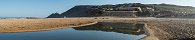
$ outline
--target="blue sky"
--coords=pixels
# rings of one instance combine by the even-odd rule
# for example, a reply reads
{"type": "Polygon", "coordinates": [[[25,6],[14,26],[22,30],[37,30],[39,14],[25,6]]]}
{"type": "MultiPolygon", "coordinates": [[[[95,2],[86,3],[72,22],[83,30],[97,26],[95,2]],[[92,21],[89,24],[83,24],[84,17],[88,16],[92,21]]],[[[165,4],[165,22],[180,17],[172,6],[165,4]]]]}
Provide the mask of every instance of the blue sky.
{"type": "Polygon", "coordinates": [[[52,13],[57,12],[61,13],[66,11],[76,5],[92,5],[107,4],[114,4],[129,3],[142,3],[149,4],[153,3],[151,4],[159,3],[157,4],[162,3],[173,4],[180,5],[195,6],[195,0],[0,0],[0,17],[46,17],[52,13]]]}

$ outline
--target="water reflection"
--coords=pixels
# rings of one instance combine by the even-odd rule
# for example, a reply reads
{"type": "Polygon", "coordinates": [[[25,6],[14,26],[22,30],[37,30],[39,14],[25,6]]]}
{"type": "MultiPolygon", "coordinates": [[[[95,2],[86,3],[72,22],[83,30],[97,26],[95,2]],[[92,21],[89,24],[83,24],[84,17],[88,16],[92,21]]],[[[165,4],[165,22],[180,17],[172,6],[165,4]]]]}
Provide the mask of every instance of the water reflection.
{"type": "Polygon", "coordinates": [[[37,32],[30,32],[14,33],[0,33],[0,40],[137,40],[142,38],[147,35],[143,34],[145,33],[143,29],[143,24],[137,24],[121,23],[99,23],[95,25],[81,27],[73,28],[68,28],[56,30],[37,32]]]}
{"type": "Polygon", "coordinates": [[[122,23],[118,22],[120,23],[116,22],[118,23],[105,22],[101,22],[99,23],[98,23],[94,25],[87,26],[81,27],[77,27],[73,29],[78,30],[84,30],[82,31],[87,30],[94,30],[99,31],[110,32],[114,32],[126,34],[135,35],[140,35],[145,33],[144,27],[143,29],[144,24],[130,23],[122,23]]]}

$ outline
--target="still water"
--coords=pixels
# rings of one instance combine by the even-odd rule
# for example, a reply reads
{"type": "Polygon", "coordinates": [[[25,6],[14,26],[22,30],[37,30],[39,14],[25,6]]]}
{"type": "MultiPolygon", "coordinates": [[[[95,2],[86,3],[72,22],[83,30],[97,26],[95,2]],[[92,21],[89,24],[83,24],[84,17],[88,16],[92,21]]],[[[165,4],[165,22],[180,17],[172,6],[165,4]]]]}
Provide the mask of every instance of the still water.
{"type": "Polygon", "coordinates": [[[68,28],[56,30],[47,31],[31,32],[14,33],[0,33],[0,40],[137,40],[142,38],[146,36],[145,33],[146,33],[143,27],[143,24],[138,24],[122,23],[98,23],[98,24],[87,26],[72,28],[68,28]]]}

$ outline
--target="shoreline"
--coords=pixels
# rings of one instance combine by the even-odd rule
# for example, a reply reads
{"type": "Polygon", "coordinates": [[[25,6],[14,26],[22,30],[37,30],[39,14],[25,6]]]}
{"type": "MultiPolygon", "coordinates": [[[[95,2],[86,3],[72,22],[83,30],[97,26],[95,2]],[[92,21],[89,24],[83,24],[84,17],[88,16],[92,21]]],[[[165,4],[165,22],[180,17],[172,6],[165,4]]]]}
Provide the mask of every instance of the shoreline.
{"type": "MultiPolygon", "coordinates": [[[[37,30],[33,30],[21,31],[24,32],[35,32],[44,31],[57,30],[67,28],[79,27],[86,26],[93,25],[99,22],[94,22],[92,23],[86,24],[74,26],[61,27],[56,28],[44,29],[37,30]]],[[[14,32],[0,32],[1,33],[20,33],[20,31],[16,31],[14,32]]]]}
{"type": "Polygon", "coordinates": [[[140,22],[145,23],[147,24],[146,29],[147,31],[148,29],[148,35],[145,37],[139,40],[194,40],[195,38],[195,33],[194,35],[195,31],[194,32],[195,28],[195,24],[194,26],[195,22],[195,19],[190,19],[174,18],[109,18],[107,19],[97,19],[97,21],[104,22],[123,22],[134,23],[138,23],[140,22]]]}
{"type": "Polygon", "coordinates": [[[154,31],[148,27],[146,23],[145,22],[145,26],[144,27],[147,32],[148,33],[145,35],[148,35],[143,38],[139,40],[159,40],[156,36],[152,35],[154,34],[154,31]]]}

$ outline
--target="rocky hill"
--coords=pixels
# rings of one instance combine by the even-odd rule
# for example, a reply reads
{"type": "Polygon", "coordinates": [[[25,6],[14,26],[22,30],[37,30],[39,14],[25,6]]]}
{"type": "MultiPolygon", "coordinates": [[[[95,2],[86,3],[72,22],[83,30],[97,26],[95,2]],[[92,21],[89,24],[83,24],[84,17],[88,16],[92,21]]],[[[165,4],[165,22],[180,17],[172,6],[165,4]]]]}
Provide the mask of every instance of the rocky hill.
{"type": "Polygon", "coordinates": [[[127,3],[123,4],[109,5],[80,5],[76,6],[65,12],[60,14],[55,14],[57,13],[52,14],[46,18],[56,18],[71,17],[102,17],[106,16],[113,17],[189,17],[187,16],[192,17],[194,17],[195,12],[195,8],[190,6],[181,6],[169,4],[149,4],[133,3],[127,3]]]}

